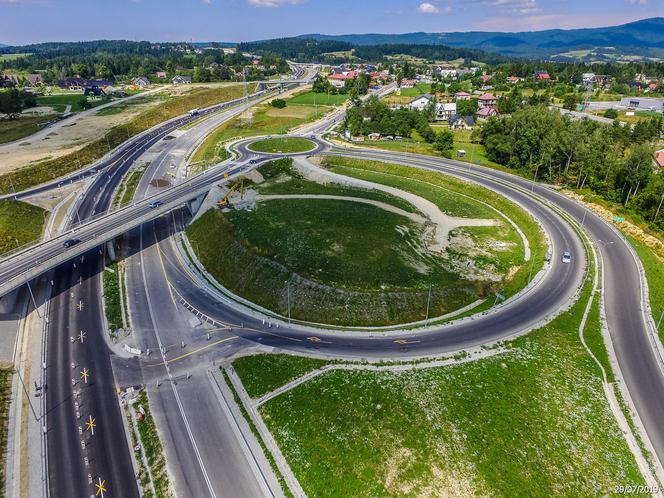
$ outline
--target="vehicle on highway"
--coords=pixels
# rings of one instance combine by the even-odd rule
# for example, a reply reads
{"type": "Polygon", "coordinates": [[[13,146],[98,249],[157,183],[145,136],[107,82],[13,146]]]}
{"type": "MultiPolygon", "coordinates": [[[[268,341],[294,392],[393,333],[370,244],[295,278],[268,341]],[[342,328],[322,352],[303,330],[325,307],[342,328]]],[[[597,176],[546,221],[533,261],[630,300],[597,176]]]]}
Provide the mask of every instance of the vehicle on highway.
{"type": "Polygon", "coordinates": [[[562,257],[562,262],[567,264],[571,263],[572,259],[572,256],[570,252],[568,251],[564,251],[562,257]]]}
{"type": "Polygon", "coordinates": [[[191,116],[195,116],[199,114],[200,112],[201,111],[197,108],[189,111],[188,114],[191,116]]]}
{"type": "Polygon", "coordinates": [[[157,200],[150,202],[149,205],[150,208],[155,208],[163,205],[163,202],[159,200],[157,200]]]}
{"type": "Polygon", "coordinates": [[[252,164],[252,165],[257,163],[257,160],[256,159],[252,159],[248,162],[251,164],[252,164]]]}
{"type": "Polygon", "coordinates": [[[63,247],[68,248],[69,248],[81,242],[81,240],[79,239],[68,239],[63,242],[63,247]]]}

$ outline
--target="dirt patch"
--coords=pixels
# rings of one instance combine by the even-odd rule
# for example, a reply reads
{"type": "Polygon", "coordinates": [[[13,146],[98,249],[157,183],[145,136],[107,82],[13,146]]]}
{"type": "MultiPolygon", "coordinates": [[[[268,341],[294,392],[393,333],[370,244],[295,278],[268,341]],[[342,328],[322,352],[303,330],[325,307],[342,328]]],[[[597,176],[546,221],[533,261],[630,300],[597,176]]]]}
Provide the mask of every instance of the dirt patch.
{"type": "Polygon", "coordinates": [[[171,184],[168,180],[162,179],[155,179],[150,182],[151,186],[159,188],[167,187],[171,185],[171,184]]]}

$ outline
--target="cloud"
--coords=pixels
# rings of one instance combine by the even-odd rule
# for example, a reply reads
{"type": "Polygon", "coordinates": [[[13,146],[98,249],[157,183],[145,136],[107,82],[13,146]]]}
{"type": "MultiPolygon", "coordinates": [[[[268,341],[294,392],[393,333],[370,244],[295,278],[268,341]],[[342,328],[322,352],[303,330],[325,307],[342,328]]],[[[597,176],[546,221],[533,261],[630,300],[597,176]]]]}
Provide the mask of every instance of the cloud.
{"type": "Polygon", "coordinates": [[[301,3],[305,0],[248,0],[248,3],[256,7],[268,7],[272,8],[276,7],[280,7],[284,5],[296,5],[301,3]]]}
{"type": "Polygon", "coordinates": [[[417,12],[424,14],[433,14],[448,13],[451,9],[448,7],[439,7],[431,3],[427,2],[422,2],[417,8],[417,12]]]}

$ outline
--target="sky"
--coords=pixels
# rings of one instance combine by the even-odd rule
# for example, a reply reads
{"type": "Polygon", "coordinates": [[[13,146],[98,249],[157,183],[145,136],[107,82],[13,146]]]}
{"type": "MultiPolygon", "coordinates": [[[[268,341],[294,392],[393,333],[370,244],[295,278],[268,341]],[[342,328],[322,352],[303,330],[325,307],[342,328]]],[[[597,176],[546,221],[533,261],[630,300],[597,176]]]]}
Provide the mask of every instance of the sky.
{"type": "Polygon", "coordinates": [[[244,41],[297,35],[307,33],[341,34],[354,33],[401,33],[417,31],[444,32],[477,30],[486,31],[523,31],[556,28],[596,27],[620,24],[648,17],[664,16],[664,0],[99,0],[0,0],[0,43],[17,45],[47,41],[73,41],[103,39],[117,39],[163,41],[244,41]]]}

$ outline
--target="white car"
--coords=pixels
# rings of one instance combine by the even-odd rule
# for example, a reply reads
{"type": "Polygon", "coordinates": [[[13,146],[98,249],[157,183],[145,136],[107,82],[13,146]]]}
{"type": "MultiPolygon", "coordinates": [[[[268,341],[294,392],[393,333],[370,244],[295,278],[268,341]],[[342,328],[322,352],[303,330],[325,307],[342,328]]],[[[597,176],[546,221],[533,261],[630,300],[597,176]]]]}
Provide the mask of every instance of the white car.
{"type": "Polygon", "coordinates": [[[572,259],[572,256],[570,252],[568,251],[564,251],[562,257],[562,262],[567,264],[571,263],[572,259]]]}

